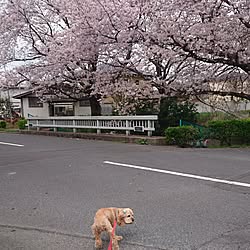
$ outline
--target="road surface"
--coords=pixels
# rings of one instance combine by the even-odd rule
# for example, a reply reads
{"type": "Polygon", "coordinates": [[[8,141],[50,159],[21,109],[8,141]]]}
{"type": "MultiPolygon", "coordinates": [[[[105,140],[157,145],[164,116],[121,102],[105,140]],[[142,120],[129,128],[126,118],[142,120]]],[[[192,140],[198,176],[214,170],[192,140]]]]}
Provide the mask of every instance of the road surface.
{"type": "MultiPolygon", "coordinates": [[[[171,147],[150,146],[42,136],[0,133],[0,249],[31,250],[45,249],[62,250],[94,249],[94,243],[90,228],[95,213],[98,208],[111,206],[124,207],[130,207],[134,209],[136,223],[118,229],[118,233],[124,237],[120,245],[121,250],[166,249],[171,250],[250,249],[250,149],[179,149],[171,147]]],[[[104,249],[107,249],[108,241],[105,241],[104,249]]]]}

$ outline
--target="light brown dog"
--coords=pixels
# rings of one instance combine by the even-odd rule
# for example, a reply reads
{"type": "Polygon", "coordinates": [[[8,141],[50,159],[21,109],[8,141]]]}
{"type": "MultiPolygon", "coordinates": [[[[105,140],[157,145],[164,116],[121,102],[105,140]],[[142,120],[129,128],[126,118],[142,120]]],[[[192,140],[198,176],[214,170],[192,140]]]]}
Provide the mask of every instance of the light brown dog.
{"type": "Polygon", "coordinates": [[[110,239],[112,239],[112,249],[115,250],[119,250],[119,248],[118,241],[123,239],[122,238],[124,237],[115,235],[115,231],[113,235],[112,236],[112,231],[114,224],[115,220],[119,226],[123,226],[126,224],[132,224],[134,221],[134,214],[132,209],[128,208],[118,208],[113,207],[109,208],[102,208],[97,211],[94,220],[94,222],[91,228],[93,233],[95,237],[95,247],[99,249],[102,248],[102,244],[101,233],[105,231],[108,232],[110,239]]]}

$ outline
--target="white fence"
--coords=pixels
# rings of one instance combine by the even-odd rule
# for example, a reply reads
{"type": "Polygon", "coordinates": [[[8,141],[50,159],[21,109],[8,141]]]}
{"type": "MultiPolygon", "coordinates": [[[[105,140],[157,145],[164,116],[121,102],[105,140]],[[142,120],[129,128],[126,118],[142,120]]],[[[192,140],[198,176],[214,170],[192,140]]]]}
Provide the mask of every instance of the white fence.
{"type": "Polygon", "coordinates": [[[152,132],[155,131],[155,123],[158,119],[157,115],[148,115],[146,116],[85,116],[63,117],[54,117],[44,118],[36,117],[28,118],[28,129],[34,127],[38,130],[41,128],[53,128],[55,132],[59,128],[69,128],[73,129],[73,132],[77,132],[77,129],[81,129],[85,128],[96,129],[98,134],[100,134],[102,130],[112,130],[110,131],[118,130],[122,130],[126,131],[126,135],[130,135],[130,131],[134,131],[141,132],[147,131],[148,136],[152,136],[152,132]]]}

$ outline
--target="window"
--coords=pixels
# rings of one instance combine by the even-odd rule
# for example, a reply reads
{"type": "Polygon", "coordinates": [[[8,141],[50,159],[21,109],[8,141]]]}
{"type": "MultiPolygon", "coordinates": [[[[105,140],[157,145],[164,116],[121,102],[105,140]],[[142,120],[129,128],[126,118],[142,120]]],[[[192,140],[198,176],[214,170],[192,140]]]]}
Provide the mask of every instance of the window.
{"type": "Polygon", "coordinates": [[[74,107],[73,103],[54,103],[54,115],[57,116],[74,116],[74,107]]]}
{"type": "Polygon", "coordinates": [[[28,99],[28,103],[29,107],[34,108],[32,107],[38,108],[42,108],[43,106],[43,104],[39,98],[35,97],[29,97],[28,99]]]}
{"type": "Polygon", "coordinates": [[[79,106],[82,107],[89,107],[90,105],[90,101],[88,99],[84,99],[79,101],[79,106]]]}

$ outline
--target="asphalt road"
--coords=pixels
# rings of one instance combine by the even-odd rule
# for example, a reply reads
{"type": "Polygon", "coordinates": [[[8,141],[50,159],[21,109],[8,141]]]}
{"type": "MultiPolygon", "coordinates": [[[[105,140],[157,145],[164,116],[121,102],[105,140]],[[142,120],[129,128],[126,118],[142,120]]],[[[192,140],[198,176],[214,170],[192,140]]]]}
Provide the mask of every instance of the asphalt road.
{"type": "MultiPolygon", "coordinates": [[[[169,147],[149,146],[85,140],[39,136],[0,133],[0,243],[0,249],[30,250],[47,249],[57,250],[94,249],[94,242],[92,238],[90,227],[95,213],[98,208],[111,206],[122,207],[133,207],[135,214],[136,224],[118,228],[118,233],[124,237],[120,245],[121,250],[165,249],[174,250],[250,249],[250,185],[250,153],[250,149],[178,149],[169,147]],[[109,161],[200,176],[223,180],[233,180],[247,185],[233,185],[169,174],[129,168],[116,165],[105,164],[104,161],[109,161]],[[24,146],[7,145],[1,142],[19,144],[24,146]]],[[[103,249],[107,249],[107,240],[103,249]]]]}

